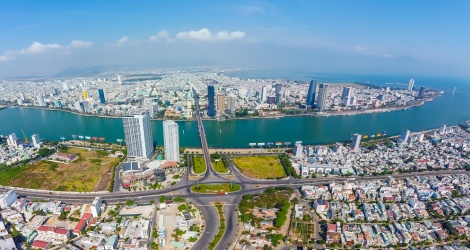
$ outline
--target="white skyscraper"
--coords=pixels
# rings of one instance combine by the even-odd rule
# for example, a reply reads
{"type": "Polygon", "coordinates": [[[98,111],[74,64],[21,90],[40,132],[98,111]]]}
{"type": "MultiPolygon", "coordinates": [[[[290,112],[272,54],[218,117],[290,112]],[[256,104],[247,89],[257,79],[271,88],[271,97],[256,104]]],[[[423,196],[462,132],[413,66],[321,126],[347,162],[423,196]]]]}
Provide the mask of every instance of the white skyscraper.
{"type": "Polygon", "coordinates": [[[175,161],[179,162],[180,161],[179,150],[179,140],[178,127],[177,123],[171,120],[167,120],[163,122],[164,149],[165,151],[165,159],[171,161],[175,161]]]}
{"type": "Polygon", "coordinates": [[[17,142],[17,138],[16,133],[13,133],[9,135],[7,139],[7,144],[10,146],[16,147],[18,146],[17,142]]]}
{"type": "Polygon", "coordinates": [[[143,158],[152,159],[154,151],[152,133],[151,125],[150,116],[148,111],[141,114],[125,116],[123,118],[123,123],[128,157],[133,158],[143,158]]]}
{"type": "Polygon", "coordinates": [[[400,139],[402,140],[402,143],[406,143],[408,141],[410,134],[410,130],[406,130],[406,129],[402,131],[400,139]]]}
{"type": "Polygon", "coordinates": [[[155,118],[157,112],[156,112],[158,108],[156,103],[155,103],[153,98],[145,98],[143,101],[143,109],[148,110],[150,115],[150,118],[155,118]]]}
{"type": "Polygon", "coordinates": [[[362,136],[363,135],[355,133],[357,134],[353,134],[351,146],[351,148],[353,151],[354,152],[359,152],[361,139],[362,139],[362,136]]]}
{"type": "Polygon", "coordinates": [[[32,137],[33,144],[35,148],[42,148],[40,147],[44,144],[40,141],[40,138],[38,134],[33,134],[32,137]]]}
{"type": "Polygon", "coordinates": [[[260,99],[262,103],[263,102],[266,102],[267,98],[267,88],[266,86],[262,86],[260,99]]]}
{"type": "Polygon", "coordinates": [[[42,107],[46,106],[46,104],[42,95],[39,95],[37,96],[38,106],[42,107]]]}
{"type": "Polygon", "coordinates": [[[414,79],[410,79],[408,86],[408,90],[411,91],[413,90],[414,83],[414,79]]]}
{"type": "Polygon", "coordinates": [[[303,147],[301,143],[296,143],[294,146],[294,152],[295,158],[302,158],[303,156],[303,147]]]}
{"type": "Polygon", "coordinates": [[[117,76],[118,84],[120,84],[121,86],[122,82],[121,75],[119,75],[117,76]]]}

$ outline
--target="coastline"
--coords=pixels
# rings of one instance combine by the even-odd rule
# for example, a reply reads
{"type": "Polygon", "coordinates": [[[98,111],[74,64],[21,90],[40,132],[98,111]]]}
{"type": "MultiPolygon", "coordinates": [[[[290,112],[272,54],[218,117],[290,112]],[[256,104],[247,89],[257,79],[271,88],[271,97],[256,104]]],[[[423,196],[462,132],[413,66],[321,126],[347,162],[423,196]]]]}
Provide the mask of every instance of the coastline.
{"type": "MultiPolygon", "coordinates": [[[[241,120],[258,119],[277,119],[287,117],[295,117],[312,116],[321,117],[336,116],[353,115],[370,114],[377,113],[390,112],[410,109],[411,108],[421,106],[428,102],[433,101],[435,97],[439,97],[442,95],[437,95],[432,98],[425,99],[418,103],[410,105],[397,107],[379,108],[375,109],[363,110],[341,111],[330,111],[323,113],[296,114],[291,115],[287,114],[282,114],[271,116],[263,116],[241,117],[235,117],[225,118],[222,120],[215,118],[202,118],[202,120],[215,121],[241,120]]],[[[92,114],[82,113],[66,109],[50,108],[31,106],[22,106],[13,105],[0,108],[0,110],[8,108],[26,108],[43,110],[54,111],[60,111],[78,115],[91,117],[106,118],[121,119],[123,116],[112,116],[92,114]]],[[[171,120],[180,121],[195,122],[197,119],[173,119],[151,118],[151,120],[160,121],[171,120]]]]}

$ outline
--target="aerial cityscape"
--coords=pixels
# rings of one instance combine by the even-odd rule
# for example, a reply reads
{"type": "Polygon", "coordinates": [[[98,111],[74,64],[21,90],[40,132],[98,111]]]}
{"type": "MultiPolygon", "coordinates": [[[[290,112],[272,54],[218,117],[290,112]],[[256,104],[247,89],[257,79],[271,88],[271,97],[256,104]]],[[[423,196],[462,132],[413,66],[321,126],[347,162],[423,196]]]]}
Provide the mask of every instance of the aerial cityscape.
{"type": "Polygon", "coordinates": [[[393,249],[470,250],[470,82],[468,72],[468,35],[463,32],[470,22],[467,14],[470,4],[464,1],[454,1],[452,6],[442,2],[309,2],[230,1],[191,3],[141,1],[91,2],[0,2],[2,8],[0,56],[0,249],[121,250],[228,249],[232,250],[299,249],[393,249]]]}

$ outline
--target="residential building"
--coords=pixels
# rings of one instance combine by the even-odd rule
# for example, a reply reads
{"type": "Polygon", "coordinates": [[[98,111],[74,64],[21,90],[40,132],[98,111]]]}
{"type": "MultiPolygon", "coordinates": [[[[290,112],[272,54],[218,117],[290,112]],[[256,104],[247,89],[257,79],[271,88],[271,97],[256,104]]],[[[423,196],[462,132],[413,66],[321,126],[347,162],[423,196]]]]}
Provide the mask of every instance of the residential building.
{"type": "Polygon", "coordinates": [[[410,134],[410,130],[406,130],[406,129],[402,131],[400,139],[401,139],[403,143],[406,143],[409,139],[410,134]]]}
{"type": "Polygon", "coordinates": [[[32,137],[32,141],[35,148],[42,148],[40,147],[44,144],[40,141],[40,138],[38,134],[33,134],[32,137]]]}
{"type": "Polygon", "coordinates": [[[408,90],[411,91],[413,90],[414,83],[414,79],[410,79],[408,86],[408,90]]]}
{"type": "Polygon", "coordinates": [[[153,157],[154,151],[152,133],[150,118],[149,112],[147,111],[140,114],[132,115],[123,117],[123,122],[125,137],[127,148],[127,153],[129,158],[145,158],[150,159],[153,157]]]}
{"type": "Polygon", "coordinates": [[[169,120],[167,120],[163,122],[164,147],[165,153],[165,158],[166,160],[179,162],[180,160],[179,149],[179,138],[178,125],[175,121],[169,120]]]}
{"type": "Polygon", "coordinates": [[[226,96],[223,94],[218,94],[217,97],[217,113],[220,115],[224,113],[225,113],[226,107],[226,96]]]}
{"type": "Polygon", "coordinates": [[[9,146],[16,147],[18,146],[17,142],[18,140],[16,134],[17,133],[13,133],[9,135],[7,139],[7,143],[9,146]]]}
{"type": "Polygon", "coordinates": [[[318,97],[317,106],[320,111],[324,111],[327,107],[328,91],[328,85],[324,83],[320,83],[322,84],[319,84],[319,92],[318,97]]]}
{"type": "Polygon", "coordinates": [[[260,100],[262,102],[266,102],[267,100],[267,86],[262,86],[260,100]]]}
{"type": "Polygon", "coordinates": [[[96,197],[92,203],[91,206],[91,210],[93,217],[98,217],[101,211],[102,199],[100,197],[96,197]]]}
{"type": "Polygon", "coordinates": [[[17,196],[15,191],[14,190],[10,190],[4,193],[0,196],[0,208],[2,209],[6,209],[10,207],[17,199],[17,196]]]}
{"type": "Polygon", "coordinates": [[[357,133],[355,133],[352,138],[351,149],[355,152],[359,152],[361,139],[362,139],[362,135],[357,133]]]}

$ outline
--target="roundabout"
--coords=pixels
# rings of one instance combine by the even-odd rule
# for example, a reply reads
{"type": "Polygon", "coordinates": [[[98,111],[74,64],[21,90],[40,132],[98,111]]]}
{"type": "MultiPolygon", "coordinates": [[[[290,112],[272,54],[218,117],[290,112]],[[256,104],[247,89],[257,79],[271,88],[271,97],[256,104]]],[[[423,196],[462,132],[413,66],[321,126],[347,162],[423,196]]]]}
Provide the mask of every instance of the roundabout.
{"type": "Polygon", "coordinates": [[[241,185],[234,183],[204,183],[202,184],[192,185],[190,189],[192,193],[209,194],[221,194],[232,193],[237,192],[242,190],[242,189],[241,185]]]}

